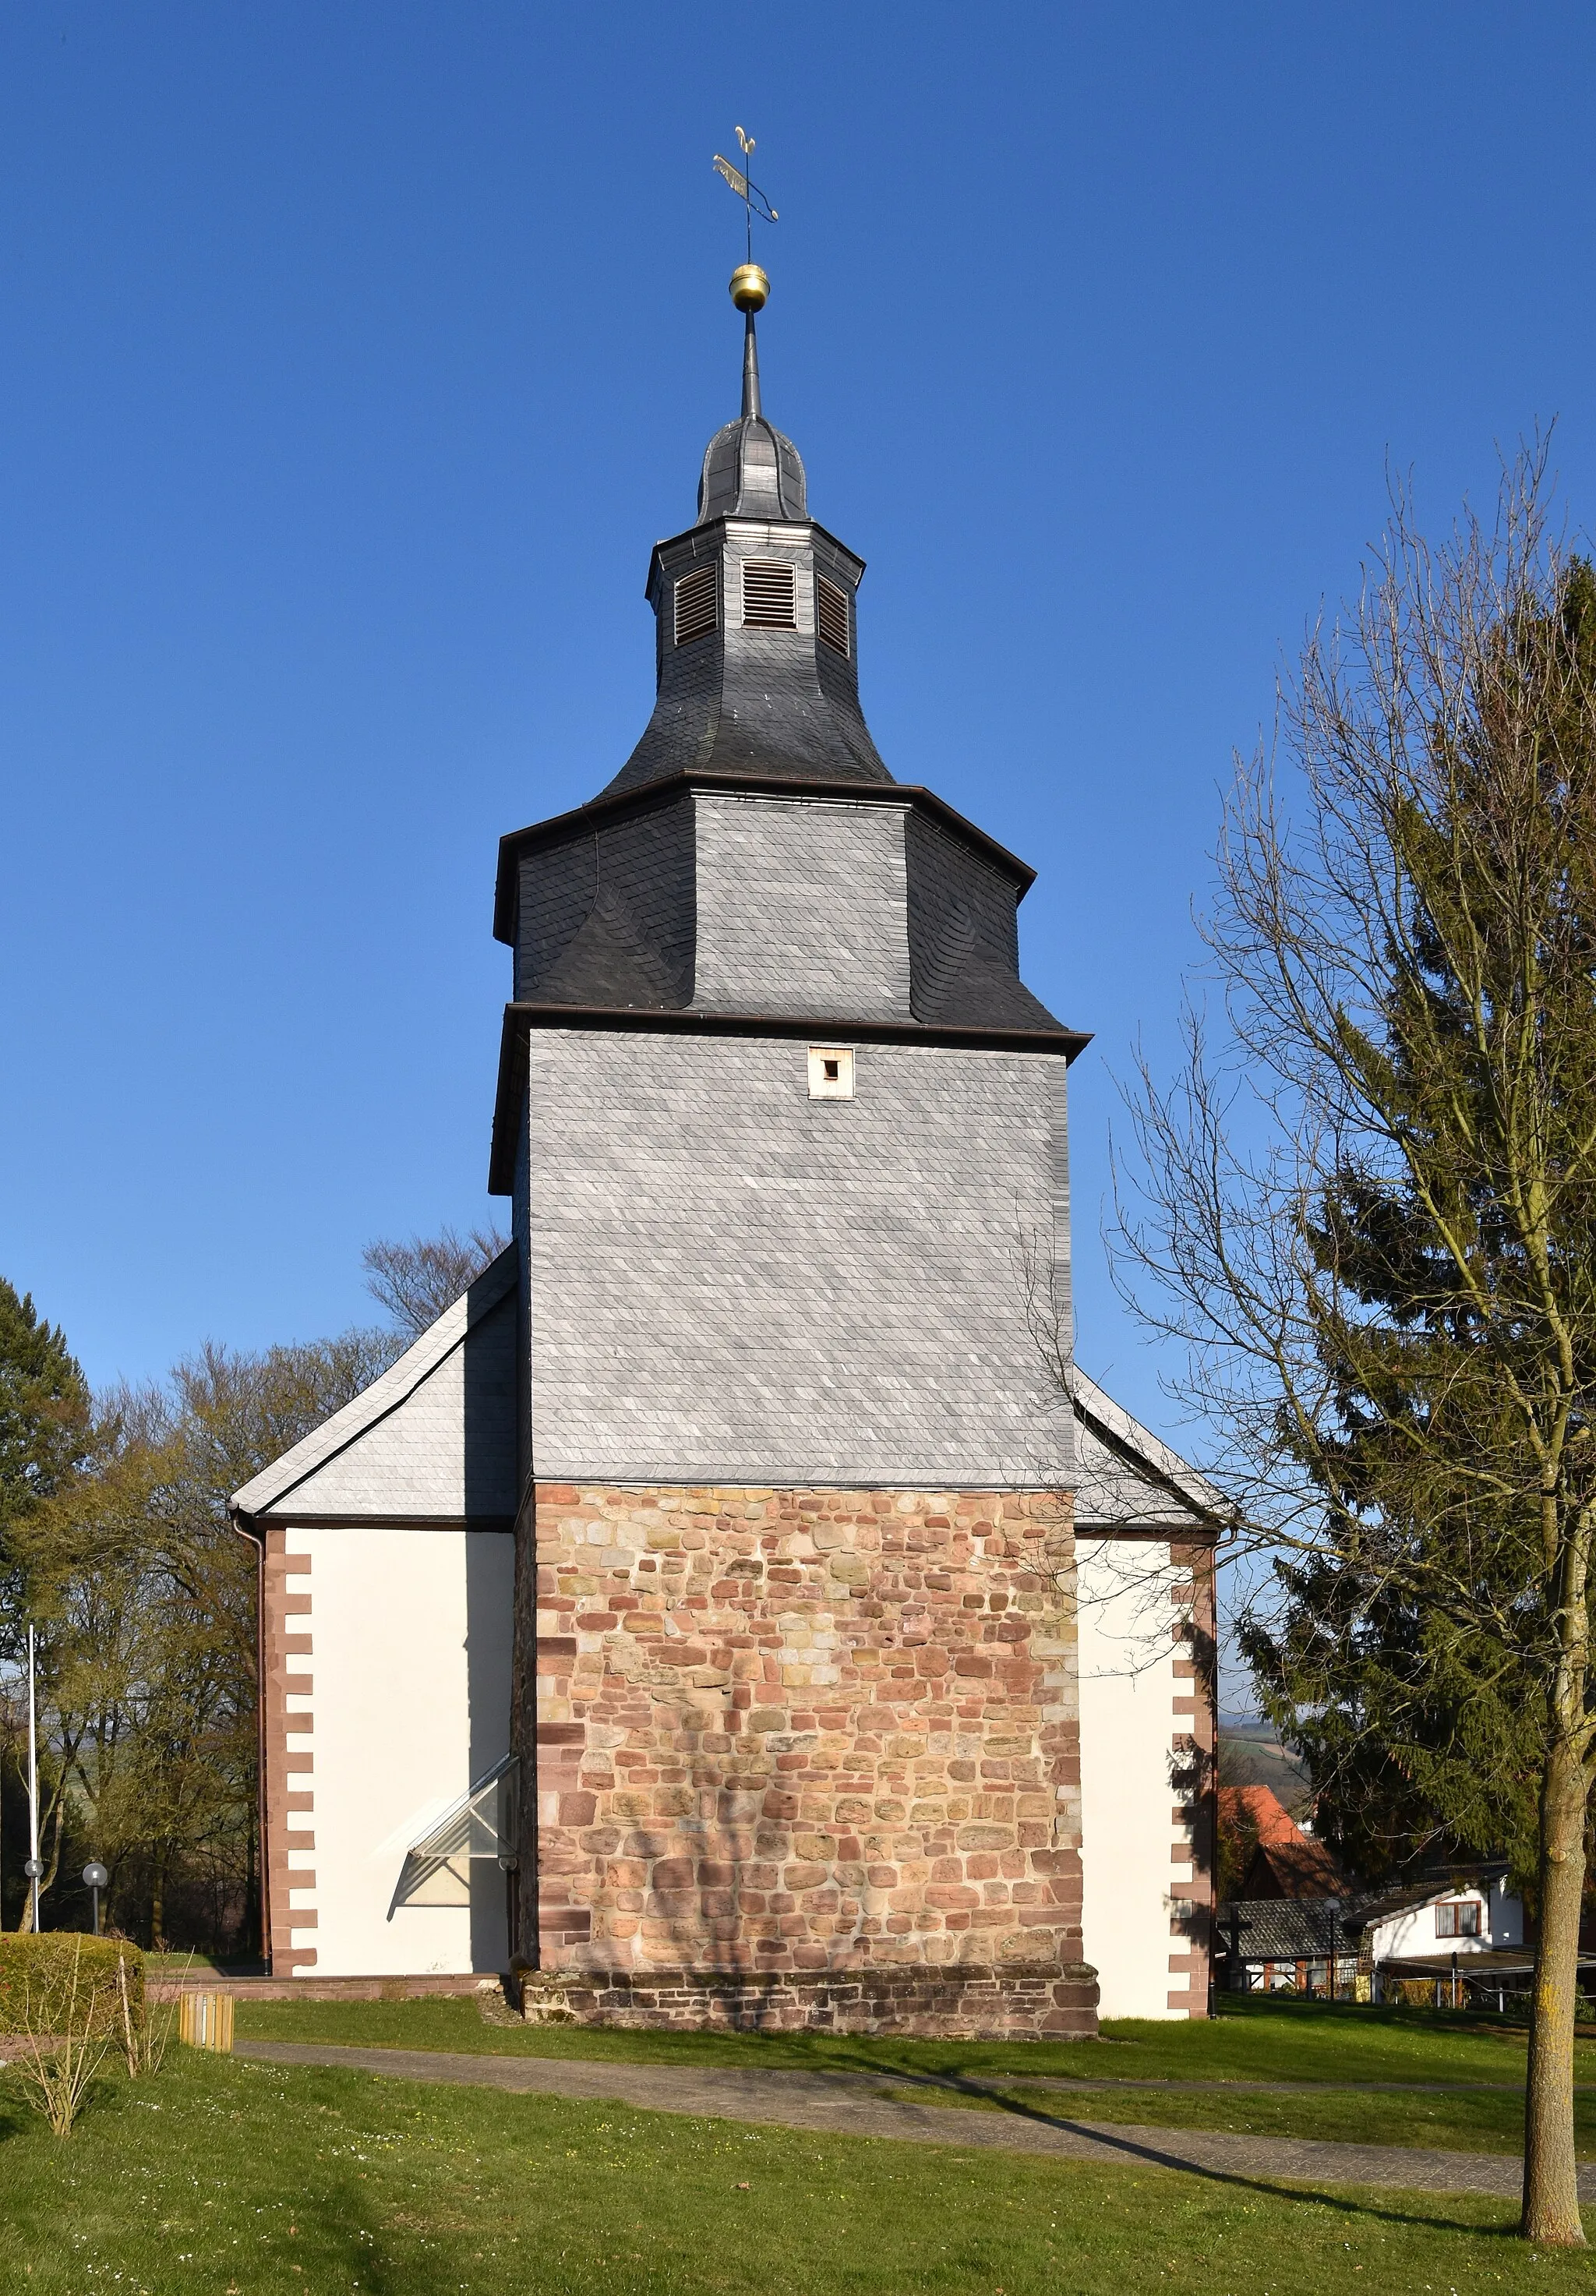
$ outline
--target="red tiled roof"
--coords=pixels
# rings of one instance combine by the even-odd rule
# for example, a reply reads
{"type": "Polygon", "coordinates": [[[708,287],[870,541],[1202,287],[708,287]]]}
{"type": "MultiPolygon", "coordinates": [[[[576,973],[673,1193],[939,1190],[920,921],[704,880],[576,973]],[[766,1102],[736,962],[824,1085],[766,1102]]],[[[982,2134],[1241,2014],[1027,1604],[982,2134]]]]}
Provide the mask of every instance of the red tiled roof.
{"type": "Polygon", "coordinates": [[[1293,1821],[1270,1787],[1256,1784],[1239,1787],[1220,1787],[1218,1793],[1220,1824],[1240,1830],[1243,1825],[1256,1833],[1257,1848],[1245,1888],[1248,1897],[1268,1895],[1267,1882],[1283,1898],[1316,1898],[1338,1894],[1346,1884],[1324,1845],[1314,1840],[1293,1821]]]}

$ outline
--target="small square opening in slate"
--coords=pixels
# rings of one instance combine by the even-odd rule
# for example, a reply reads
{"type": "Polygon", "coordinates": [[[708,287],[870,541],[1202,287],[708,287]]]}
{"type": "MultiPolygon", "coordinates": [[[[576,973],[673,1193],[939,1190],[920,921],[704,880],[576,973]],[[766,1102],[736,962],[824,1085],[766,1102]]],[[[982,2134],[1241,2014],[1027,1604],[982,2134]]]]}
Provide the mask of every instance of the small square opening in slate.
{"type": "Polygon", "coordinates": [[[812,1098],[850,1099],[854,1096],[854,1054],[852,1048],[831,1046],[810,1046],[807,1062],[809,1095],[812,1098]]]}

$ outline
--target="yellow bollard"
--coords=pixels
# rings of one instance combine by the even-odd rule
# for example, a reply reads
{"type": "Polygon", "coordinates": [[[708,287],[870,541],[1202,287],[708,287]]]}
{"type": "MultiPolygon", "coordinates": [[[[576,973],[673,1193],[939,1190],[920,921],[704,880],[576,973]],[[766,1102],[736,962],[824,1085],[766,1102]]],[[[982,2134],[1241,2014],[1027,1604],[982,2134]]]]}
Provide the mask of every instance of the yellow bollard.
{"type": "Polygon", "coordinates": [[[230,2054],[233,2044],[234,2004],[231,1995],[217,1991],[184,1990],[179,2004],[179,2037],[187,2046],[230,2054]]]}

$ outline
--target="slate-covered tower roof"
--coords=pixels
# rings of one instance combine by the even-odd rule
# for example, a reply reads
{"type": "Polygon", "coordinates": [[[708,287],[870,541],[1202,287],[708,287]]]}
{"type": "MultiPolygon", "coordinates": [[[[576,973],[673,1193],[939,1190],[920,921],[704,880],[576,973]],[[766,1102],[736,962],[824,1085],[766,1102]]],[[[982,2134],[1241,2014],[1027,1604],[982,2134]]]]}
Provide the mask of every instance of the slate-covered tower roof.
{"type": "Polygon", "coordinates": [[[502,840],[494,931],[515,951],[515,997],[507,1013],[492,1186],[506,1191],[526,1029],[572,1025],[762,1029],[766,1033],[848,1032],[862,1039],[1007,1045],[1072,1055],[1087,1039],[1060,1025],[1019,980],[1016,909],[1035,873],[926,789],[894,780],[876,749],[859,704],[857,596],[864,562],[809,515],[806,474],[797,447],[764,414],[753,314],[745,318],[741,413],[712,436],[702,463],[696,524],[652,549],[646,593],[656,619],[657,700],[644,733],[618,774],[586,805],[502,840]]]}
{"type": "Polygon", "coordinates": [[[746,312],[742,407],[739,417],[716,432],[705,454],[699,491],[698,523],[701,526],[720,516],[773,518],[800,522],[807,519],[805,469],[796,446],[763,416],[754,311],[746,312]]]}
{"type": "Polygon", "coordinates": [[[703,459],[695,526],[654,548],[646,591],[657,619],[657,702],[642,738],[608,790],[628,791],[686,768],[773,774],[801,780],[891,781],[863,720],[858,699],[855,600],[864,562],[808,516],[806,473],[798,448],[763,414],[754,313],[746,313],[741,414],[712,437],[703,459]]]}

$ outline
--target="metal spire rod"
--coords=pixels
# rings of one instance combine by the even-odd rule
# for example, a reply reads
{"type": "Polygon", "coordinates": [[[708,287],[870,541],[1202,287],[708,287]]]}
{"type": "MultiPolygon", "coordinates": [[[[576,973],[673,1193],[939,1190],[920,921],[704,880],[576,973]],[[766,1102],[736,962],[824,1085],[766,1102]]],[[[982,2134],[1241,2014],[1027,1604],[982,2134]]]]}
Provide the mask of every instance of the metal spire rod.
{"type": "Polygon", "coordinates": [[[729,286],[735,306],[745,314],[745,328],[741,409],[744,419],[762,414],[755,316],[768,298],[769,282],[765,271],[753,261],[752,223],[756,213],[772,224],[778,220],[776,211],[747,173],[747,163],[755,147],[755,140],[739,125],[735,131],[744,164],[741,168],[717,152],[712,164],[743,203],[745,214],[745,263],[734,272],[729,286]]]}
{"type": "Polygon", "coordinates": [[[750,308],[745,312],[745,344],[744,348],[741,414],[744,418],[761,416],[760,384],[754,310],[750,308]]]}

